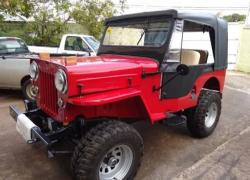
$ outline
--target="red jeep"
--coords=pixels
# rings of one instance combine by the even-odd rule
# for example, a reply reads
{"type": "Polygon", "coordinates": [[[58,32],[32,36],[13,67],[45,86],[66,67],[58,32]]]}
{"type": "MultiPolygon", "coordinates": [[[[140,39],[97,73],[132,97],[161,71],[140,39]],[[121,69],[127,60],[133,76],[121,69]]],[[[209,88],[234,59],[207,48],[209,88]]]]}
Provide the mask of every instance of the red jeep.
{"type": "Polygon", "coordinates": [[[105,180],[111,180],[133,179],[139,166],[143,152],[143,140],[140,135],[130,124],[136,121],[142,120],[149,121],[153,124],[164,119],[166,123],[170,117],[180,117],[186,120],[187,127],[192,135],[199,138],[206,137],[213,132],[218,122],[221,111],[221,101],[227,65],[227,46],[228,42],[227,23],[213,15],[206,14],[180,13],[175,10],[151,12],[109,18],[105,23],[105,30],[98,53],[97,57],[46,57],[42,56],[38,59],[31,60],[30,75],[32,79],[36,96],[36,103],[25,101],[26,113],[20,113],[14,106],[10,106],[10,113],[17,122],[17,129],[28,143],[43,142],[47,147],[49,156],[62,153],[73,153],[71,164],[73,174],[76,179],[105,180]],[[72,143],[63,149],[56,150],[56,143],[72,143]]]}

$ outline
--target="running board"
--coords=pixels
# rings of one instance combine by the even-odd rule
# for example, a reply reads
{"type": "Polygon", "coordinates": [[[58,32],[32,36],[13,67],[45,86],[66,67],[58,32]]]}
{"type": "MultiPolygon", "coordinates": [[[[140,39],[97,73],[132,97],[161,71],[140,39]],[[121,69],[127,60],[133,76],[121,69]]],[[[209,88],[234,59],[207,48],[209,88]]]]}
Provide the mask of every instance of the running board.
{"type": "Polygon", "coordinates": [[[178,126],[184,124],[185,124],[186,120],[186,117],[182,115],[178,115],[170,113],[168,113],[167,119],[163,120],[163,124],[169,126],[178,126]]]}

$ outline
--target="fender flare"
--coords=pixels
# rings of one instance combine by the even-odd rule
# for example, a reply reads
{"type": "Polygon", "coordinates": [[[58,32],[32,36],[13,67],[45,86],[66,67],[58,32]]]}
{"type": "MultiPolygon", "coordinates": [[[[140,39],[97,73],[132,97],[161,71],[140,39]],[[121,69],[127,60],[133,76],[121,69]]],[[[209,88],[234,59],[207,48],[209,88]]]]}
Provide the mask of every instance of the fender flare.
{"type": "Polygon", "coordinates": [[[132,88],[128,88],[130,89],[123,89],[105,92],[94,94],[85,95],[77,97],[73,97],[68,99],[68,102],[75,105],[84,106],[98,106],[119,101],[133,97],[138,96],[140,96],[141,92],[139,90],[132,88]]]}

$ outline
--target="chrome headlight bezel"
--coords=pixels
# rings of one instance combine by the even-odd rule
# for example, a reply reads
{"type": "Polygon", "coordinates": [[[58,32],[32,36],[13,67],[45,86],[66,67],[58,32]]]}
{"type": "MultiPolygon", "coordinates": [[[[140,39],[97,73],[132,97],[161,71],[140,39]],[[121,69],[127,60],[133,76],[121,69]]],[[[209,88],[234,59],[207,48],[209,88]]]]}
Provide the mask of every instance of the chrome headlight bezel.
{"type": "Polygon", "coordinates": [[[34,60],[30,65],[29,73],[32,80],[37,80],[39,75],[39,69],[37,64],[34,60]]]}
{"type": "Polygon", "coordinates": [[[68,88],[67,76],[64,70],[60,69],[55,73],[54,82],[55,86],[58,91],[65,94],[67,92],[68,88]]]}

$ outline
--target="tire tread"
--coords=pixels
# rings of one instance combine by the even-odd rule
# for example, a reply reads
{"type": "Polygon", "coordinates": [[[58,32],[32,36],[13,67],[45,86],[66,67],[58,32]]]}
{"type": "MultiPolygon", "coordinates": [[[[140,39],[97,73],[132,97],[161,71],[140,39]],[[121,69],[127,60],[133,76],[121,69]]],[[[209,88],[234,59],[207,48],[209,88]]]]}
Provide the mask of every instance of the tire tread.
{"type": "MultiPolygon", "coordinates": [[[[76,147],[71,160],[71,169],[73,173],[74,178],[77,179],[94,179],[94,177],[90,177],[90,171],[94,169],[93,162],[98,154],[101,150],[108,142],[110,138],[115,137],[121,133],[123,133],[129,135],[133,134],[140,138],[140,143],[141,141],[140,147],[141,157],[139,158],[141,162],[141,158],[143,154],[143,142],[141,137],[137,131],[134,128],[127,124],[119,121],[111,120],[109,121],[105,121],[99,124],[93,128],[89,130],[76,147]]],[[[134,175],[135,177],[136,172],[132,174],[131,175],[128,179],[133,179],[134,175]]],[[[140,161],[137,166],[136,169],[138,169],[140,165],[140,161]]]]}
{"type": "Polygon", "coordinates": [[[218,122],[220,116],[221,110],[221,98],[219,93],[213,91],[207,90],[202,90],[199,97],[198,104],[195,108],[192,108],[188,110],[186,114],[187,116],[187,126],[192,136],[200,138],[206,137],[210,135],[212,133],[216,126],[218,122]],[[215,124],[210,128],[212,129],[207,129],[205,126],[204,121],[209,104],[213,101],[216,102],[217,106],[218,104],[218,115],[215,124]]]}

